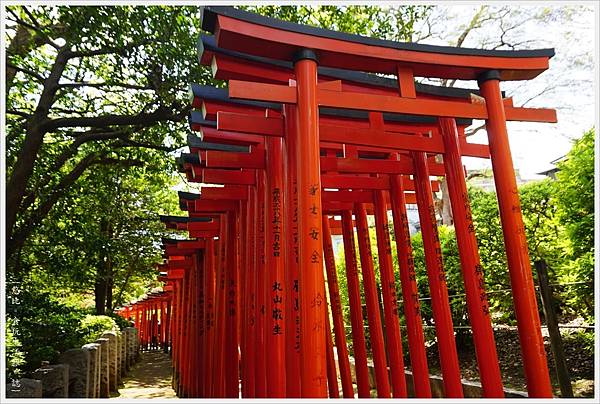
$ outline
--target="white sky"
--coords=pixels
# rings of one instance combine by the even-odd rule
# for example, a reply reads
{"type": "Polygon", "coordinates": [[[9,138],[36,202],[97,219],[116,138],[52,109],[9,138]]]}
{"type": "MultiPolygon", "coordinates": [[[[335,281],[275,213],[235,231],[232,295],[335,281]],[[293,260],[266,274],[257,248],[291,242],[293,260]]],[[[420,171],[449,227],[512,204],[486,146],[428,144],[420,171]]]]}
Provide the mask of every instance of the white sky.
{"type": "MultiPolygon", "coordinates": [[[[517,49],[554,47],[556,54],[550,61],[550,69],[533,80],[525,82],[503,82],[500,87],[514,98],[514,104],[518,106],[547,87],[558,84],[557,88],[538,97],[528,103],[527,107],[557,108],[558,124],[511,122],[507,123],[514,163],[523,178],[543,178],[535,174],[552,167],[550,162],[566,154],[572,146],[571,139],[578,138],[596,122],[594,67],[597,44],[596,20],[593,6],[578,6],[575,2],[562,5],[540,2],[525,6],[510,2],[512,16],[505,19],[507,27],[512,21],[521,21],[527,13],[549,11],[556,17],[545,21],[535,20],[520,24],[506,36],[508,42],[526,40],[534,41],[523,45],[517,49]]],[[[446,6],[438,5],[433,12],[443,16],[434,29],[441,34],[439,38],[429,38],[421,42],[441,45],[457,39],[480,5],[464,5],[446,6]]],[[[500,37],[499,24],[493,21],[468,35],[463,47],[481,47],[486,40],[496,41],[500,37]]],[[[489,160],[465,158],[463,162],[470,169],[491,166],[489,160]]],[[[472,142],[487,143],[487,135],[484,130],[471,137],[472,142]]],[[[463,87],[477,87],[475,82],[457,84],[463,87]]]]}

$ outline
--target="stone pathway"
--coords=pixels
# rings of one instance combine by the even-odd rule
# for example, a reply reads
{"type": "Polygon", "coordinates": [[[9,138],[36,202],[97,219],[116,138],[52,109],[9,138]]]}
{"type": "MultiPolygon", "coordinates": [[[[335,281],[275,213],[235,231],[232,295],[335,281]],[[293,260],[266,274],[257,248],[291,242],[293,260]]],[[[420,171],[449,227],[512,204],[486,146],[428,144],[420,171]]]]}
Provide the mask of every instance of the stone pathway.
{"type": "Polygon", "coordinates": [[[176,394],[171,385],[171,360],[168,354],[161,351],[150,351],[148,352],[142,352],[140,360],[134,367],[123,381],[123,385],[118,389],[118,394],[110,398],[115,399],[172,399],[177,398],[176,394]]]}

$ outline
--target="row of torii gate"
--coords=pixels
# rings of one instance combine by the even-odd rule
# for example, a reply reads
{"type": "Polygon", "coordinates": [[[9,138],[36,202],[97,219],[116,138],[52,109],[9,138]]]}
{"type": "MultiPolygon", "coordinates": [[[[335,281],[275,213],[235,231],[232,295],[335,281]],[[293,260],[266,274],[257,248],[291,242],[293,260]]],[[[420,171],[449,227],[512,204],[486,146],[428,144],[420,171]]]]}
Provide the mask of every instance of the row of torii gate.
{"type": "Polygon", "coordinates": [[[199,136],[188,136],[189,151],[178,160],[189,181],[221,186],[203,186],[200,194],[179,192],[180,205],[188,217],[162,217],[168,228],[188,231],[189,239],[163,239],[165,262],[160,267],[164,290],[123,308],[121,314],[134,319],[144,345],[170,346],[174,365],[174,382],[181,397],[340,397],[354,397],[370,397],[368,356],[372,357],[377,397],[432,397],[406,207],[410,203],[418,206],[445,397],[463,397],[461,378],[432,194],[440,184],[431,177],[444,176],[448,187],[475,350],[484,397],[504,397],[504,393],[479,255],[461,157],[491,158],[529,397],[552,397],[552,393],[506,125],[507,121],[556,122],[555,110],[518,108],[500,91],[500,81],[532,79],[547,69],[554,50],[491,51],[384,41],[280,21],[228,7],[204,7],[202,28],[215,36],[202,35],[198,42],[200,64],[211,67],[215,78],[229,82],[227,89],[192,84],[190,126],[199,136]],[[343,235],[355,380],[352,375],[332,244],[331,234],[343,235]],[[477,80],[480,91],[415,84],[414,77],[477,80]],[[485,120],[489,145],[469,143],[463,133],[473,119],[485,120]],[[368,229],[368,215],[374,215],[380,284],[376,279],[368,229]],[[393,267],[388,221],[391,210],[399,267],[393,267]],[[412,385],[407,387],[402,338],[407,338],[412,385]],[[406,335],[400,335],[400,309],[405,317],[406,335]],[[368,330],[370,353],[365,336],[365,323],[368,330]],[[396,289],[396,272],[400,280],[400,291],[396,289]]]}

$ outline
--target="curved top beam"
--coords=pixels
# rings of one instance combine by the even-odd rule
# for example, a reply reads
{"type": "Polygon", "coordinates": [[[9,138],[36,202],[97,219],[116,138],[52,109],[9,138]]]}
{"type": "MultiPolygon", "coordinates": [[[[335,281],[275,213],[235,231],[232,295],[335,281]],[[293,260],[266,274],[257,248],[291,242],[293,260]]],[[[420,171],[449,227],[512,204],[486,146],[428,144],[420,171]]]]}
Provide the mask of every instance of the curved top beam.
{"type": "Polygon", "coordinates": [[[229,7],[211,7],[202,8],[202,28],[215,34],[218,46],[227,49],[292,62],[294,54],[300,49],[307,48],[315,51],[322,66],[389,74],[396,74],[399,66],[412,68],[415,76],[470,80],[476,80],[480,74],[490,70],[498,70],[502,80],[527,80],[535,77],[548,68],[549,59],[554,55],[554,49],[522,50],[517,51],[501,50],[488,50],[405,43],[360,36],[292,23],[266,17],[229,7]]]}

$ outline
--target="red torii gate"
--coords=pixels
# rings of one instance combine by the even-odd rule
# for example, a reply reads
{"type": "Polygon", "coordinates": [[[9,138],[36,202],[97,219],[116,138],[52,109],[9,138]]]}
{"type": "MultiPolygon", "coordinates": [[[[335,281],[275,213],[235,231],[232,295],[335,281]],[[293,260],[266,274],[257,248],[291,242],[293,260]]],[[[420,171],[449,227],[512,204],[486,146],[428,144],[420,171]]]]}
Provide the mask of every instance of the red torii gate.
{"type": "MultiPolygon", "coordinates": [[[[295,59],[296,87],[229,81],[229,96],[297,104],[299,136],[296,140],[297,156],[305,167],[298,167],[298,188],[306,192],[312,190],[319,180],[318,141],[318,121],[317,104],[333,107],[444,116],[486,119],[490,142],[490,150],[497,188],[518,320],[530,395],[548,396],[551,392],[527,252],[521,216],[506,131],[506,117],[514,116],[515,108],[503,105],[498,85],[500,79],[530,79],[546,69],[553,50],[525,51],[521,52],[461,50],[390,42],[364,38],[281,22],[233,9],[208,7],[204,9],[203,28],[215,33],[218,47],[281,60],[295,59]],[[325,88],[317,89],[316,53],[323,65],[398,75],[400,97],[362,94],[325,88]],[[415,97],[413,74],[417,75],[479,81],[485,104],[461,105],[448,101],[420,100],[415,97]]],[[[306,238],[300,242],[301,314],[301,324],[323,324],[323,308],[303,306],[322,294],[322,279],[310,257],[322,247],[306,238]],[[303,279],[302,272],[315,274],[303,279]]],[[[321,382],[325,369],[323,356],[325,338],[314,338],[317,334],[304,337],[313,360],[302,360],[303,374],[313,376],[312,383],[302,383],[303,396],[320,396],[326,393],[321,382]]],[[[319,187],[316,192],[300,193],[299,209],[303,211],[312,204],[320,206],[319,187]]],[[[522,111],[528,120],[555,120],[554,111],[522,111]]],[[[310,228],[322,229],[319,222],[306,215],[299,220],[300,233],[304,236],[310,228]]]]}
{"type": "Polygon", "coordinates": [[[219,245],[218,280],[234,281],[215,288],[217,326],[214,379],[203,378],[203,389],[191,382],[197,375],[183,366],[182,396],[238,397],[238,379],[242,381],[242,397],[334,397],[338,396],[330,328],[326,315],[323,263],[326,269],[344,396],[354,396],[344,353],[343,319],[340,313],[329,227],[331,214],[341,214],[352,323],[359,397],[369,397],[365,350],[361,348],[362,319],[359,284],[354,249],[352,213],[355,217],[379,397],[406,397],[406,391],[394,288],[385,287],[394,279],[387,226],[388,205],[393,214],[401,282],[416,397],[428,397],[429,391],[420,320],[405,203],[418,202],[446,397],[461,397],[462,392],[432,198],[430,175],[445,175],[449,190],[479,368],[485,397],[501,397],[503,393],[462,165],[461,155],[492,157],[529,393],[533,397],[551,396],[551,392],[513,168],[506,133],[505,120],[552,122],[557,119],[554,110],[517,108],[499,91],[499,80],[526,80],[546,69],[553,50],[521,51],[487,51],[389,42],[287,23],[228,8],[208,7],[204,9],[203,28],[214,33],[216,41],[205,35],[199,42],[202,63],[211,63],[216,77],[230,81],[227,98],[221,91],[192,86],[192,105],[203,110],[191,116],[192,129],[201,130],[202,139],[188,138],[192,154],[182,156],[182,166],[191,181],[225,184],[225,188],[203,188],[201,196],[180,193],[181,206],[193,217],[209,215],[218,219],[219,241],[209,235],[214,228],[189,233],[219,245]],[[479,81],[482,97],[415,85],[414,76],[437,77],[479,81]],[[367,228],[367,213],[375,215],[386,337],[384,342],[367,228]],[[462,119],[486,119],[490,146],[467,144],[462,119]],[[288,333],[264,335],[267,319],[257,311],[260,306],[274,310],[268,326],[286,328],[288,333]],[[389,82],[339,68],[397,75],[396,88],[389,82]],[[241,351],[241,375],[237,375],[238,345],[241,351]],[[426,155],[443,155],[443,165],[426,155]]]}
{"type": "MultiPolygon", "coordinates": [[[[209,148],[213,148],[214,145],[212,145],[204,144],[205,147],[209,148]]],[[[360,195],[360,193],[356,193],[355,191],[354,195],[355,197],[360,195]]],[[[378,321],[376,326],[374,326],[374,329],[377,329],[377,325],[379,325],[379,321],[378,321]]],[[[390,394],[383,391],[384,396],[390,394]]],[[[202,143],[203,142],[198,142],[199,147],[202,143]]],[[[372,313],[377,313],[377,311],[372,311],[372,313]]],[[[383,363],[385,362],[385,358],[384,361],[379,363],[383,363]]],[[[197,163],[200,161],[198,160],[195,162],[197,163]]],[[[344,193],[338,193],[338,195],[342,194],[344,193]]],[[[427,377],[426,379],[427,383],[428,383],[427,377]]],[[[426,374],[428,372],[425,372],[425,376],[426,374]]],[[[373,288],[375,287],[373,284],[373,288]]],[[[378,237],[381,238],[381,237],[382,236],[378,237]]],[[[373,304],[369,305],[372,306],[372,305],[373,304]]],[[[362,247],[362,244],[361,245],[362,247]]],[[[380,376],[381,378],[381,375],[380,376]]],[[[368,397],[368,394],[367,395],[368,397]]]]}

